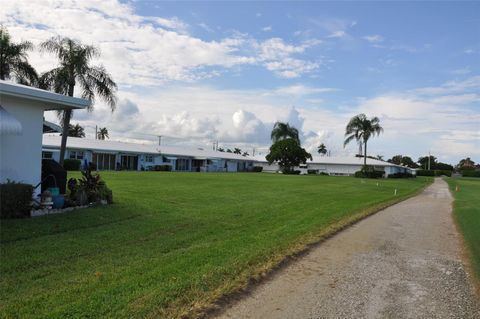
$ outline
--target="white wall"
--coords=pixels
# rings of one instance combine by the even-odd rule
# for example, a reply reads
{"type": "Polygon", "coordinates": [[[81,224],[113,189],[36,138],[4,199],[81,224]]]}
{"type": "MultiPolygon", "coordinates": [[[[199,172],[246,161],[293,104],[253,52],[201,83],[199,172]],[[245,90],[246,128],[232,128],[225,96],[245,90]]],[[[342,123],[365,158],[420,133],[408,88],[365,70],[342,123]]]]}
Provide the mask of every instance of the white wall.
{"type": "Polygon", "coordinates": [[[0,135],[0,182],[4,182],[8,179],[35,185],[39,183],[41,178],[41,159],[42,145],[43,123],[43,114],[44,110],[42,106],[31,101],[12,97],[2,96],[2,107],[13,116],[22,124],[23,130],[21,135],[0,135]]]}

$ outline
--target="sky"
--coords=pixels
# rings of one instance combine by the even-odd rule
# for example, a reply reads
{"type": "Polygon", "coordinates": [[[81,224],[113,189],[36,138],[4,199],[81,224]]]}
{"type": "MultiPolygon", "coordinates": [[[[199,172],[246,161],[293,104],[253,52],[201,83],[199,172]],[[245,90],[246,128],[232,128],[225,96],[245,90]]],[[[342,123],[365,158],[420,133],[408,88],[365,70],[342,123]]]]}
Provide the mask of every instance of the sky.
{"type": "MultiPolygon", "coordinates": [[[[381,155],[386,159],[400,153],[416,160],[430,152],[441,161],[454,164],[467,156],[480,163],[480,2],[372,2],[274,1],[256,2],[210,1],[152,1],[82,0],[40,1],[0,0],[0,23],[8,29],[14,41],[29,40],[36,45],[54,36],[67,36],[98,47],[102,55],[91,63],[105,66],[118,85],[118,104],[113,114],[101,100],[95,101],[93,112],[76,111],[72,122],[85,126],[88,137],[93,138],[96,125],[108,128],[111,139],[144,143],[158,143],[157,135],[162,135],[162,144],[212,147],[213,141],[226,148],[238,147],[250,153],[265,154],[270,144],[270,133],[275,121],[287,122],[300,130],[303,146],[312,153],[323,142],[334,156],[354,155],[358,149],[355,143],[343,148],[345,126],[351,117],[360,113],[380,118],[384,133],[369,140],[369,155],[381,155]]],[[[37,50],[29,52],[29,61],[40,73],[58,66],[54,56],[37,50]]],[[[57,121],[55,113],[50,113],[45,118],[57,121]]]]}

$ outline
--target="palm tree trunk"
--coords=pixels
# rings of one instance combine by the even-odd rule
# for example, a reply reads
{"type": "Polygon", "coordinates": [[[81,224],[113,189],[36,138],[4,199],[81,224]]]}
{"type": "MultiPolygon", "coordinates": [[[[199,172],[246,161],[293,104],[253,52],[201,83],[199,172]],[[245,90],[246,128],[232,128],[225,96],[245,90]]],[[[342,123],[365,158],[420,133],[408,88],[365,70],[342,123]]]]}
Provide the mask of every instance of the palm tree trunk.
{"type": "Polygon", "coordinates": [[[366,164],[367,158],[367,141],[364,141],[364,165],[366,169],[367,166],[367,162],[366,164]]]}
{"type": "MultiPolygon", "coordinates": [[[[62,167],[63,166],[66,149],[66,146],[69,128],[70,121],[72,114],[72,110],[64,110],[63,113],[63,128],[61,144],[60,151],[60,156],[59,163],[62,167]]],[[[68,96],[72,96],[73,98],[74,92],[74,85],[69,85],[68,96]]]]}

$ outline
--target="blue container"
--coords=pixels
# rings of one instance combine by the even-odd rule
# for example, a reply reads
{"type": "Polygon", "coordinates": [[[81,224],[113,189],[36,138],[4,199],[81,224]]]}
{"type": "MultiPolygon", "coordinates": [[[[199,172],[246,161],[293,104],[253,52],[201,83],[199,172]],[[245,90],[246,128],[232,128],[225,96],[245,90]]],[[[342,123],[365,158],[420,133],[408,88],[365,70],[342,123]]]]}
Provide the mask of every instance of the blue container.
{"type": "Polygon", "coordinates": [[[52,195],[53,207],[53,208],[58,209],[64,208],[63,207],[65,203],[65,200],[63,195],[54,195],[53,197],[52,195]]]}
{"type": "Polygon", "coordinates": [[[59,188],[57,187],[51,187],[47,189],[52,195],[52,196],[56,196],[59,195],[59,188]]]}

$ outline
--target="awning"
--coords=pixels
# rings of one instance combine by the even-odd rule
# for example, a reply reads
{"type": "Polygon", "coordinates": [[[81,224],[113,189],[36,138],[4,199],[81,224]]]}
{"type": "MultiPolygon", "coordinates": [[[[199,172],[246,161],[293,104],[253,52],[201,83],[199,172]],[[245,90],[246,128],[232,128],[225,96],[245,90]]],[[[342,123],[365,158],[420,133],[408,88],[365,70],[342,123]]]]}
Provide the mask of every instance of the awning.
{"type": "Polygon", "coordinates": [[[47,121],[44,120],[43,123],[43,133],[62,133],[62,127],[54,123],[47,121]]]}
{"type": "Polygon", "coordinates": [[[178,157],[174,157],[164,156],[169,160],[176,160],[177,158],[178,157]]]}
{"type": "Polygon", "coordinates": [[[22,127],[21,123],[14,117],[9,113],[0,105],[0,135],[21,135],[23,130],[22,127]]]}
{"type": "Polygon", "coordinates": [[[205,157],[194,157],[195,160],[206,160],[209,158],[205,157]]]}

